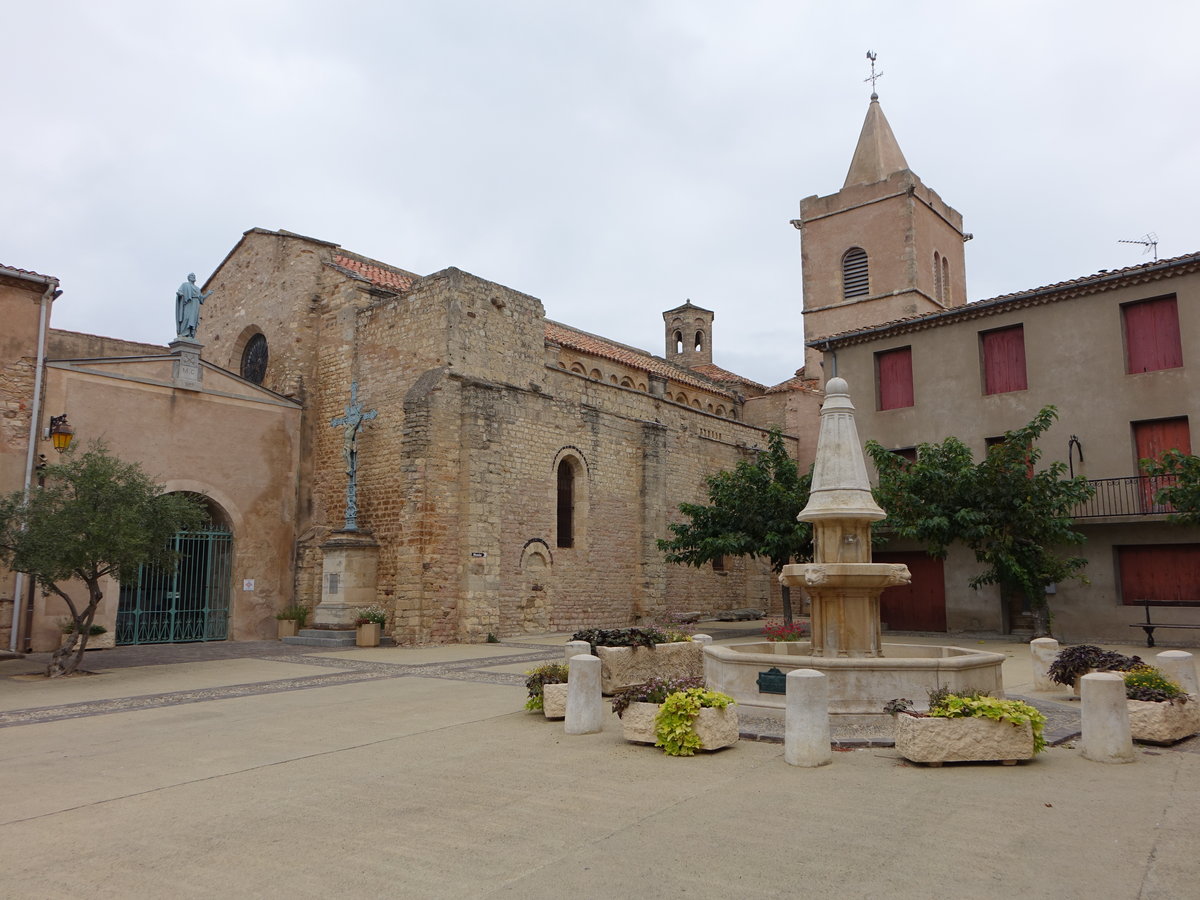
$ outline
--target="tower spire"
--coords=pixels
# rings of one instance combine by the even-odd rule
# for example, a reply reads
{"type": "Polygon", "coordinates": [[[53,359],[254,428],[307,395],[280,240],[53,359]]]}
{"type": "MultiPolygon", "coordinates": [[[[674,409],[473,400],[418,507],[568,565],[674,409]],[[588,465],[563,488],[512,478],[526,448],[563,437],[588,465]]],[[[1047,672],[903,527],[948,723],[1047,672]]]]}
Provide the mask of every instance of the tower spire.
{"type": "Polygon", "coordinates": [[[872,83],[872,90],[869,107],[848,174],[842,188],[858,184],[870,184],[882,181],[895,172],[908,169],[908,165],[878,101],[878,95],[875,91],[875,82],[884,74],[875,70],[876,53],[868,50],[867,57],[871,64],[871,75],[864,80],[872,83]]]}

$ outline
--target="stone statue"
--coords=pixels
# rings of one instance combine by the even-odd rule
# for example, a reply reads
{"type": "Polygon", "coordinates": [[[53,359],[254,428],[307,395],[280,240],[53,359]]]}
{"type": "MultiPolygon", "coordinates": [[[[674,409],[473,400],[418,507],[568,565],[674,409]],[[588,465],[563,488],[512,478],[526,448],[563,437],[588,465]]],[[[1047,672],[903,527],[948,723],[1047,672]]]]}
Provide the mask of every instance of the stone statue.
{"type": "Polygon", "coordinates": [[[213,291],[202,292],[196,284],[196,276],[193,272],[188,274],[187,279],[178,289],[176,295],[176,310],[177,336],[194,340],[200,318],[200,307],[213,291]]]}

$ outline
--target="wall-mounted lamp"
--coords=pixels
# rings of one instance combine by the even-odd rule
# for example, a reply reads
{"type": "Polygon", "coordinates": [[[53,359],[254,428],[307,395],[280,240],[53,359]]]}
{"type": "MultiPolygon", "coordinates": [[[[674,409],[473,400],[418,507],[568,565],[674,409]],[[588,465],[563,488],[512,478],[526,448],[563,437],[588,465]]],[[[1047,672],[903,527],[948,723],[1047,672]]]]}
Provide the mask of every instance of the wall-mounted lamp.
{"type": "Polygon", "coordinates": [[[60,453],[66,451],[71,445],[74,434],[74,430],[67,420],[67,414],[56,416],[51,416],[47,434],[55,450],[60,453]]]}

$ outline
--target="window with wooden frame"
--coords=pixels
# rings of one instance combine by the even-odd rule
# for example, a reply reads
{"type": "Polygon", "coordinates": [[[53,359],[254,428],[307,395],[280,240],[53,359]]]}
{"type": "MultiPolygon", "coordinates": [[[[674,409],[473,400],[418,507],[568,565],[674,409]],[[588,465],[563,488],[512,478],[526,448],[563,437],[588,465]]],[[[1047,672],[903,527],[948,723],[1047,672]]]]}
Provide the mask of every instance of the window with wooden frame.
{"type": "Polygon", "coordinates": [[[983,374],[984,394],[989,395],[1023,390],[1027,390],[1026,362],[1023,331],[1023,324],[980,333],[980,340],[983,374]]]}
{"type": "Polygon", "coordinates": [[[878,405],[879,410],[887,410],[914,406],[914,395],[911,346],[875,353],[875,362],[878,405]]]}
{"type": "Polygon", "coordinates": [[[1125,304],[1121,306],[1125,338],[1127,365],[1126,373],[1133,374],[1181,367],[1183,362],[1176,296],[1169,296],[1125,304]]]}

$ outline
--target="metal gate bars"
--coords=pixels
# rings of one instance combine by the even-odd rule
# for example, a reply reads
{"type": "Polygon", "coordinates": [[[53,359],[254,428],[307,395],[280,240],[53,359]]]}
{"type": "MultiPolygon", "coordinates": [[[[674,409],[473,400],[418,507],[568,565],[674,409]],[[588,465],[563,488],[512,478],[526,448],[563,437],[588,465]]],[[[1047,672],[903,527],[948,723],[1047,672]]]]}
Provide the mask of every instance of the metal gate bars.
{"type": "Polygon", "coordinates": [[[171,643],[222,640],[227,639],[231,584],[232,536],[228,531],[212,528],[198,532],[179,532],[172,539],[172,548],[178,554],[177,565],[170,571],[142,566],[136,579],[120,588],[115,640],[117,644],[171,643]]]}

